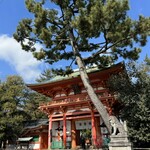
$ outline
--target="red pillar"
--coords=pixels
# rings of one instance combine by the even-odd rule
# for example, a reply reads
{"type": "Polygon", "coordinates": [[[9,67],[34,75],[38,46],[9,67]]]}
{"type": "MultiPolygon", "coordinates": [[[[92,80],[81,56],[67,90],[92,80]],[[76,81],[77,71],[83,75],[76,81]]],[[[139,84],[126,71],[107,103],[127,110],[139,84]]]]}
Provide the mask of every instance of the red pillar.
{"type": "Polygon", "coordinates": [[[39,137],[39,150],[43,149],[42,148],[42,139],[43,141],[42,136],[42,132],[40,132],[39,137]]]}
{"type": "Polygon", "coordinates": [[[93,145],[96,145],[96,137],[97,139],[96,131],[95,120],[94,113],[95,112],[91,111],[91,115],[92,129],[92,135],[93,145]]]}
{"type": "Polygon", "coordinates": [[[49,115],[49,124],[48,137],[48,149],[51,149],[52,139],[52,115],[49,115]]]}
{"type": "Polygon", "coordinates": [[[71,148],[74,149],[76,148],[76,133],[75,120],[71,120],[71,148]]]}
{"type": "Polygon", "coordinates": [[[101,147],[102,145],[102,138],[100,126],[100,117],[96,117],[95,120],[96,124],[95,122],[96,128],[96,134],[97,138],[96,139],[98,140],[96,141],[99,146],[101,147]]]}
{"type": "Polygon", "coordinates": [[[63,116],[63,140],[64,148],[66,148],[66,113],[64,113],[63,116]]]}

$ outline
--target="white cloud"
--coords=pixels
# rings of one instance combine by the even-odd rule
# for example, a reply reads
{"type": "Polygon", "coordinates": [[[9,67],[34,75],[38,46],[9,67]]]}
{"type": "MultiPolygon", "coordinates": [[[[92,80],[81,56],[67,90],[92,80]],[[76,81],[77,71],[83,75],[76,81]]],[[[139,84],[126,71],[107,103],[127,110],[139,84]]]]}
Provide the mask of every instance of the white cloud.
{"type": "MultiPolygon", "coordinates": [[[[38,61],[34,58],[33,57],[31,52],[27,52],[23,50],[21,50],[21,47],[19,43],[12,37],[10,37],[6,35],[1,35],[0,38],[0,60],[2,60],[8,63],[9,63],[9,65],[13,67],[17,73],[19,75],[23,78],[25,82],[31,82],[37,78],[41,72],[39,68],[39,66],[43,63],[39,61],[38,61]]],[[[40,45],[36,45],[37,49],[40,49],[40,45]]]]}

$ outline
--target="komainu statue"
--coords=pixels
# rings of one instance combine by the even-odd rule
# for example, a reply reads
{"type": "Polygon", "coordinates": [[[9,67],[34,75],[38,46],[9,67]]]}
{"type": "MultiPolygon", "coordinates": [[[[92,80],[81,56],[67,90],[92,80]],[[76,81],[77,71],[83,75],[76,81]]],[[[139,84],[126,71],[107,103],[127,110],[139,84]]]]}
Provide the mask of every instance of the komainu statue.
{"type": "Polygon", "coordinates": [[[113,129],[112,135],[127,135],[127,130],[126,121],[123,122],[118,120],[115,116],[110,116],[109,119],[111,125],[113,129]]]}

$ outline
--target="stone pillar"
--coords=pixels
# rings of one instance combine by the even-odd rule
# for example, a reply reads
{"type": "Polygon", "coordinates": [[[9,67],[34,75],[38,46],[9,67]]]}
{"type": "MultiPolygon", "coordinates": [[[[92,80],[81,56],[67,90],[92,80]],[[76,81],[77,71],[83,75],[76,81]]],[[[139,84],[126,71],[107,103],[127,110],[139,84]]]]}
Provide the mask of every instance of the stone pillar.
{"type": "Polygon", "coordinates": [[[95,119],[94,113],[95,112],[91,111],[91,115],[92,129],[92,135],[93,145],[96,145],[96,140],[97,136],[96,132],[95,119]]]}
{"type": "Polygon", "coordinates": [[[76,133],[75,120],[71,120],[71,148],[74,149],[76,148],[76,133]]]}
{"type": "Polygon", "coordinates": [[[63,116],[63,140],[64,148],[66,148],[66,130],[67,132],[66,127],[66,113],[64,113],[63,116]]]}
{"type": "Polygon", "coordinates": [[[128,139],[127,134],[123,135],[111,135],[110,138],[111,140],[109,144],[109,150],[132,150],[132,146],[128,139]]]}
{"type": "Polygon", "coordinates": [[[51,149],[52,139],[52,115],[49,115],[49,124],[48,137],[48,149],[51,149]]]}

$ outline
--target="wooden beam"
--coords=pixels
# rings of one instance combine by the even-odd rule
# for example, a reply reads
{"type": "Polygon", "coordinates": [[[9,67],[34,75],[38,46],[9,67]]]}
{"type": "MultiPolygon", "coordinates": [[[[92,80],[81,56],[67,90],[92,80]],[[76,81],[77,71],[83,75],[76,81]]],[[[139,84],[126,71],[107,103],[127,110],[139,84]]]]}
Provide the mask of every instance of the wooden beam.
{"type": "MultiPolygon", "coordinates": [[[[78,116],[66,117],[66,120],[79,119],[87,118],[91,118],[91,115],[86,115],[88,116],[78,116]]],[[[60,118],[52,119],[52,121],[56,121],[63,120],[63,117],[60,118]]],[[[93,116],[95,116],[96,117],[101,115],[97,114],[93,116]]]]}

